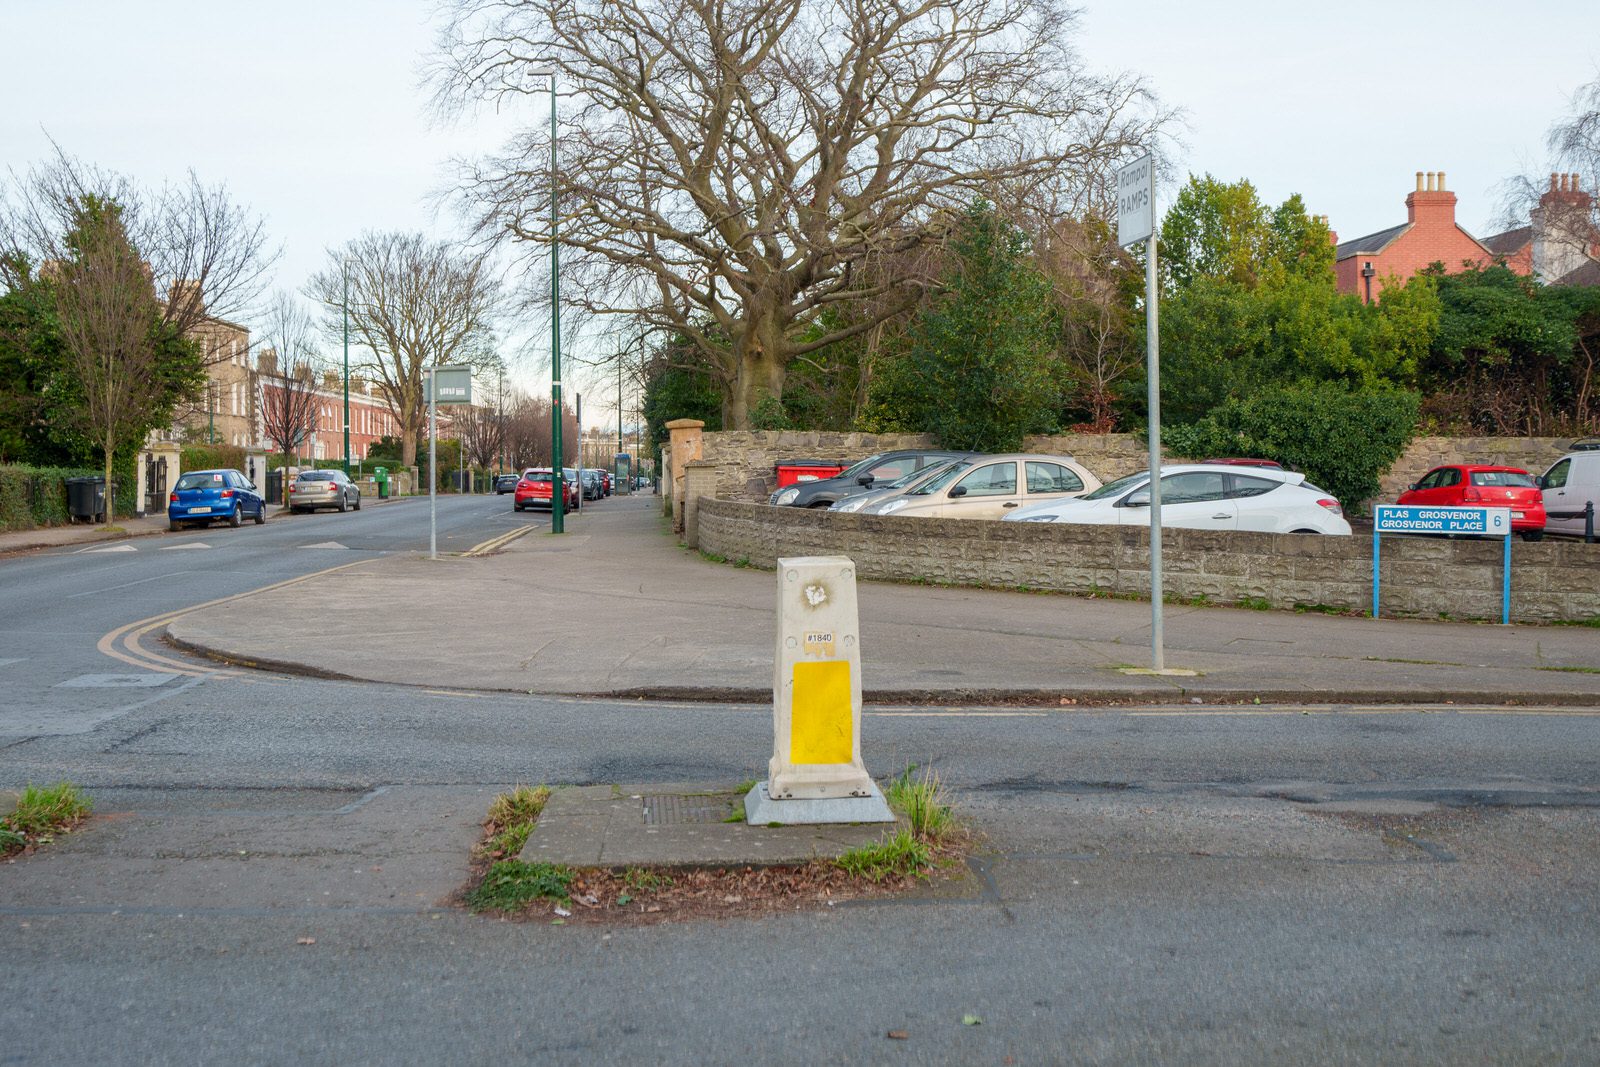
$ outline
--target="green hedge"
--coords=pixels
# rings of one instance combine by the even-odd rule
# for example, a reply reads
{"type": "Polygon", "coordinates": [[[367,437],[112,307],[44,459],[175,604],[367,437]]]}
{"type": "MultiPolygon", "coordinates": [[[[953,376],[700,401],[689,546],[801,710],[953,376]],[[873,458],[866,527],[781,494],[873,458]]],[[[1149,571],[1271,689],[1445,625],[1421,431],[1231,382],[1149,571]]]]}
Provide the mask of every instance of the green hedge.
{"type": "Polygon", "coordinates": [[[226,469],[245,470],[246,450],[240,446],[222,445],[188,445],[181,450],[181,470],[186,471],[226,469]]]}
{"type": "Polygon", "coordinates": [[[1245,399],[1230,399],[1197,423],[1164,429],[1163,446],[1170,454],[1203,458],[1210,456],[1248,456],[1276,460],[1307,475],[1310,481],[1332,493],[1349,513],[1360,512],[1379,491],[1379,477],[1394,464],[1415,434],[1419,408],[1418,394],[1404,391],[1352,392],[1334,383],[1265,389],[1245,399]]]}
{"type": "MultiPolygon", "coordinates": [[[[0,465],[0,530],[25,530],[44,526],[63,525],[69,521],[66,478],[84,476],[102,476],[104,472],[98,469],[0,465]]],[[[134,487],[134,492],[123,490],[116,501],[117,517],[131,517],[135,511],[138,495],[132,470],[120,470],[120,464],[113,477],[119,487],[134,487]]]]}

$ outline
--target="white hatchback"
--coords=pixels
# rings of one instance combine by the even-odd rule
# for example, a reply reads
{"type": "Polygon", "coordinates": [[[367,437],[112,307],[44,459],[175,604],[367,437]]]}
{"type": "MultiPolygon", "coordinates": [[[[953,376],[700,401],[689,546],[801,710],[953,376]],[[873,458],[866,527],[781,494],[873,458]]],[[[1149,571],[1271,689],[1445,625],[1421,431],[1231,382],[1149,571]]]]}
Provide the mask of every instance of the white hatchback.
{"type": "MultiPolygon", "coordinates": [[[[1162,527],[1180,528],[1349,535],[1351,530],[1338,501],[1325,491],[1307,482],[1303,474],[1277,469],[1215,464],[1184,464],[1161,469],[1162,527]]],[[[1006,521],[1020,521],[1149,526],[1150,520],[1149,471],[1115,480],[1080,498],[1023,508],[1005,516],[1006,521]]]]}

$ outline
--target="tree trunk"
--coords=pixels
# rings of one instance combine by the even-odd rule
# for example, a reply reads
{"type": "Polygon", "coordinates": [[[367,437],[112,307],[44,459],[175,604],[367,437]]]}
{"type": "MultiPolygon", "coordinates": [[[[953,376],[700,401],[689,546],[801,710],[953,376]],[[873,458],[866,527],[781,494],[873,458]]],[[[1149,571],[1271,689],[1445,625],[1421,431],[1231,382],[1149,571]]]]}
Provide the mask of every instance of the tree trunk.
{"type": "Polygon", "coordinates": [[[724,414],[724,429],[744,430],[751,428],[751,418],[766,399],[781,400],[786,370],[782,357],[782,332],[774,317],[767,316],[750,321],[738,347],[738,365],[724,414]]]}
{"type": "Polygon", "coordinates": [[[418,447],[418,430],[407,428],[402,430],[401,442],[402,446],[402,461],[401,466],[408,467],[415,466],[418,447]]]}
{"type": "Polygon", "coordinates": [[[104,448],[105,508],[105,522],[107,526],[114,525],[114,507],[115,499],[112,473],[114,445],[108,442],[104,448]]]}

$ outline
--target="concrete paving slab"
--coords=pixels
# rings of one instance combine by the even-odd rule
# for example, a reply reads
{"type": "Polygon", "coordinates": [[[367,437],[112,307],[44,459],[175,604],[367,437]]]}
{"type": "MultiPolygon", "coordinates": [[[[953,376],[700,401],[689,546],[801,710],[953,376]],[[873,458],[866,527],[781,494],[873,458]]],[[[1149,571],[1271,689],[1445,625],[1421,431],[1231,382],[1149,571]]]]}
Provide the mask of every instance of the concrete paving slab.
{"type": "MultiPolygon", "coordinates": [[[[420,557],[390,558],[185,615],[167,628],[174,644],[223,659],[268,667],[424,686],[595,696],[768,701],[771,693],[775,578],[768,572],[712,563],[676,545],[654,497],[611,499],[585,510],[564,535],[531,534],[490,555],[441,567],[420,557]],[[431,619],[430,640],[410,647],[405,657],[358,657],[342,651],[350,617],[431,619]],[[568,580],[529,583],[545,563],[556,561],[568,580]],[[572,655],[573,648],[608,648],[607,655],[572,655]]],[[[1149,664],[1150,608],[1146,603],[973,589],[862,583],[859,589],[863,690],[868,702],[978,703],[1019,699],[1067,706],[1096,702],[1382,702],[1600,704],[1595,631],[1585,627],[1500,626],[1170,605],[1166,611],[1167,663],[1195,677],[1140,677],[1122,672],[1149,664]]]]}
{"type": "Polygon", "coordinates": [[[807,862],[814,859],[836,857],[853,848],[880,840],[886,830],[882,824],[784,826],[749,825],[743,821],[744,793],[725,784],[683,783],[676,784],[593,786],[556,789],[519,857],[526,862],[556,863],[574,867],[683,866],[701,867],[756,866],[807,862]]]}

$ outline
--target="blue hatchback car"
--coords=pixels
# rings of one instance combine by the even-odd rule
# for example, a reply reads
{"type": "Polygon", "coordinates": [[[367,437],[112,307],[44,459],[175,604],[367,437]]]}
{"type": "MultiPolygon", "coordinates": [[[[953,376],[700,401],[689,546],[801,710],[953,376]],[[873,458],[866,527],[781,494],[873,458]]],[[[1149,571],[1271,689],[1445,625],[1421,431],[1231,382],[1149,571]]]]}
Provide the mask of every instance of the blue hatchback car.
{"type": "Polygon", "coordinates": [[[225,519],[232,527],[238,527],[246,516],[260,524],[266,521],[266,507],[264,497],[241,471],[232,469],[186,472],[180,476],[169,497],[169,530],[176,531],[186,524],[205,525],[216,519],[225,519]]]}

